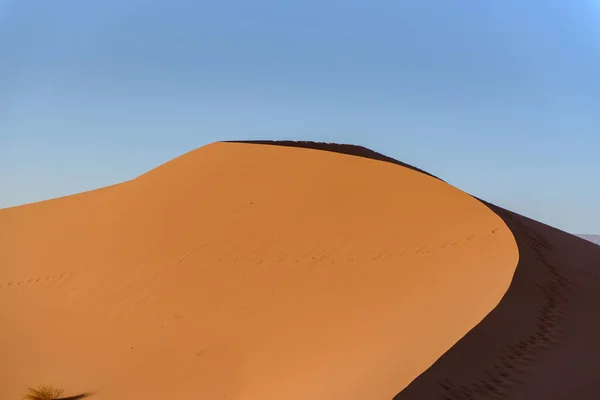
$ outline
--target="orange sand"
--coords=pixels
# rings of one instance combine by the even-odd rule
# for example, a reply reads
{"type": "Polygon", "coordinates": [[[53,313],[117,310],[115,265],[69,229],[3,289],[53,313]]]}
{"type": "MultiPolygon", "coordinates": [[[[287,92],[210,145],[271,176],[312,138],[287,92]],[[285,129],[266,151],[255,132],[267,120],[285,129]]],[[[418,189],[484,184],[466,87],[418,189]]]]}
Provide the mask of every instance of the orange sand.
{"type": "Polygon", "coordinates": [[[70,395],[93,390],[97,400],[190,398],[239,400],[355,400],[390,399],[426,369],[489,313],[507,291],[519,257],[514,237],[504,222],[482,203],[446,183],[407,168],[375,160],[317,150],[238,143],[215,143],[190,152],[133,180],[104,189],[0,211],[0,355],[0,399],[16,399],[26,386],[46,383],[65,388],[70,395]]]}

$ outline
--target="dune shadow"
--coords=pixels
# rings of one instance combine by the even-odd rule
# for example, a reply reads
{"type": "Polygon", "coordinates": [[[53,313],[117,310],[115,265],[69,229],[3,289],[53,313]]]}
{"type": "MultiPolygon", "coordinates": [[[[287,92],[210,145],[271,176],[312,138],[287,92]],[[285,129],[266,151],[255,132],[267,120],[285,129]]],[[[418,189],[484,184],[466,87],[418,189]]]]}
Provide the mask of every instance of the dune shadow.
{"type": "Polygon", "coordinates": [[[224,141],[224,143],[239,143],[263,145],[268,145],[301,148],[316,150],[326,151],[365,158],[395,164],[424,174],[435,178],[441,181],[441,179],[427,172],[416,167],[399,161],[395,159],[361,146],[348,144],[342,144],[321,142],[305,141],[283,141],[261,140],[235,140],[231,141],[224,141]]]}
{"type": "Polygon", "coordinates": [[[83,393],[76,395],[65,397],[61,397],[54,400],[78,400],[86,398],[91,396],[95,393],[89,392],[85,392],[87,393],[83,393]]]}
{"type": "Polygon", "coordinates": [[[449,400],[495,398],[501,399],[523,398],[524,393],[553,393],[552,399],[575,398],[600,398],[600,387],[591,384],[587,371],[600,365],[595,355],[600,347],[594,340],[600,332],[600,324],[587,318],[600,302],[600,282],[595,278],[594,267],[600,266],[600,249],[578,237],[474,197],[502,219],[514,236],[520,254],[514,275],[508,290],[495,308],[432,365],[392,399],[397,400],[440,398],[449,400]],[[527,379],[533,374],[540,374],[535,381],[527,379]],[[560,385],[556,382],[570,381],[571,385],[560,385]]]}

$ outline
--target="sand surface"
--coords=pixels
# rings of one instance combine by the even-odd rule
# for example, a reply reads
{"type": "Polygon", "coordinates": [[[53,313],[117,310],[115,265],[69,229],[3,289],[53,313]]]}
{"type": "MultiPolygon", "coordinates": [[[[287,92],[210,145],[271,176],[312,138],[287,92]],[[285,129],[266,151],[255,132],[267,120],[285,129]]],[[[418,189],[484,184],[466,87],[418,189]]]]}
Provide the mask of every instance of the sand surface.
{"type": "Polygon", "coordinates": [[[520,256],[512,284],[499,305],[479,324],[446,353],[430,368],[393,399],[398,400],[433,399],[457,400],[468,399],[551,400],[600,400],[600,302],[600,247],[590,242],[496,206],[488,204],[507,224],[515,236],[520,256]]]}
{"type": "MultiPolygon", "coordinates": [[[[486,205],[438,179],[392,163],[343,154],[301,148],[239,143],[215,143],[190,152],[133,180],[99,190],[0,211],[0,399],[17,399],[26,386],[47,383],[64,388],[67,395],[93,391],[97,400],[190,398],[239,400],[358,400],[391,399],[413,381],[496,307],[510,285],[522,249],[505,222],[486,205]]],[[[493,336],[500,342],[509,324],[536,323],[515,311],[493,336]]],[[[456,369],[462,355],[455,353],[451,367],[456,369]]],[[[539,292],[530,294],[534,301],[544,298],[539,292]]],[[[406,394],[409,399],[435,398],[406,394]]],[[[589,338],[594,347],[599,340],[589,338]]]]}

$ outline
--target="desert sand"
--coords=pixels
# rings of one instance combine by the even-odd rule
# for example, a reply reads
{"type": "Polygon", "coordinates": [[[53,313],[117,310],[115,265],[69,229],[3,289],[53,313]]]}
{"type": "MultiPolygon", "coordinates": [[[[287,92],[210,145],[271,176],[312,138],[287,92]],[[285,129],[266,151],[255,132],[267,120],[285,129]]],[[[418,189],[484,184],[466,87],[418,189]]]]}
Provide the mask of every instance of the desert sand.
{"type": "Polygon", "coordinates": [[[0,299],[3,328],[0,334],[0,399],[17,399],[27,386],[50,384],[66,389],[65,395],[92,391],[98,400],[187,398],[240,400],[301,399],[435,399],[506,398],[512,399],[589,397],[555,397],[578,387],[589,388],[600,363],[597,316],[600,293],[595,267],[600,265],[598,246],[485,203],[440,180],[360,148],[329,146],[329,151],[299,147],[241,143],[214,143],[183,155],[131,181],[82,194],[0,210],[0,299]]]}
{"type": "Polygon", "coordinates": [[[429,369],[396,396],[393,400],[434,399],[458,400],[463,399],[559,400],[600,400],[600,247],[585,240],[488,203],[485,203],[505,221],[515,236],[520,254],[518,265],[511,286],[498,306],[479,324],[446,353],[429,369]]]}

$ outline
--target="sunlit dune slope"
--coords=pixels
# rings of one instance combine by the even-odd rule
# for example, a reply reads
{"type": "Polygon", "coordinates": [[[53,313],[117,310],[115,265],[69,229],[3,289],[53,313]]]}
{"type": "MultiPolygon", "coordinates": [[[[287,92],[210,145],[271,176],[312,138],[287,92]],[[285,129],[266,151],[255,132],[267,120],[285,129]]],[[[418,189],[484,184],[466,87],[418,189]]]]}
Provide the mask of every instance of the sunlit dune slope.
{"type": "Polygon", "coordinates": [[[0,210],[0,296],[2,328],[0,335],[0,399],[16,399],[25,386],[48,382],[74,392],[95,391],[97,400],[185,398],[243,400],[353,400],[391,399],[487,315],[498,303],[509,286],[519,258],[516,243],[506,224],[482,203],[442,181],[398,165],[354,156],[301,148],[239,143],[215,143],[193,151],[126,183],[70,197],[0,210]]]}

